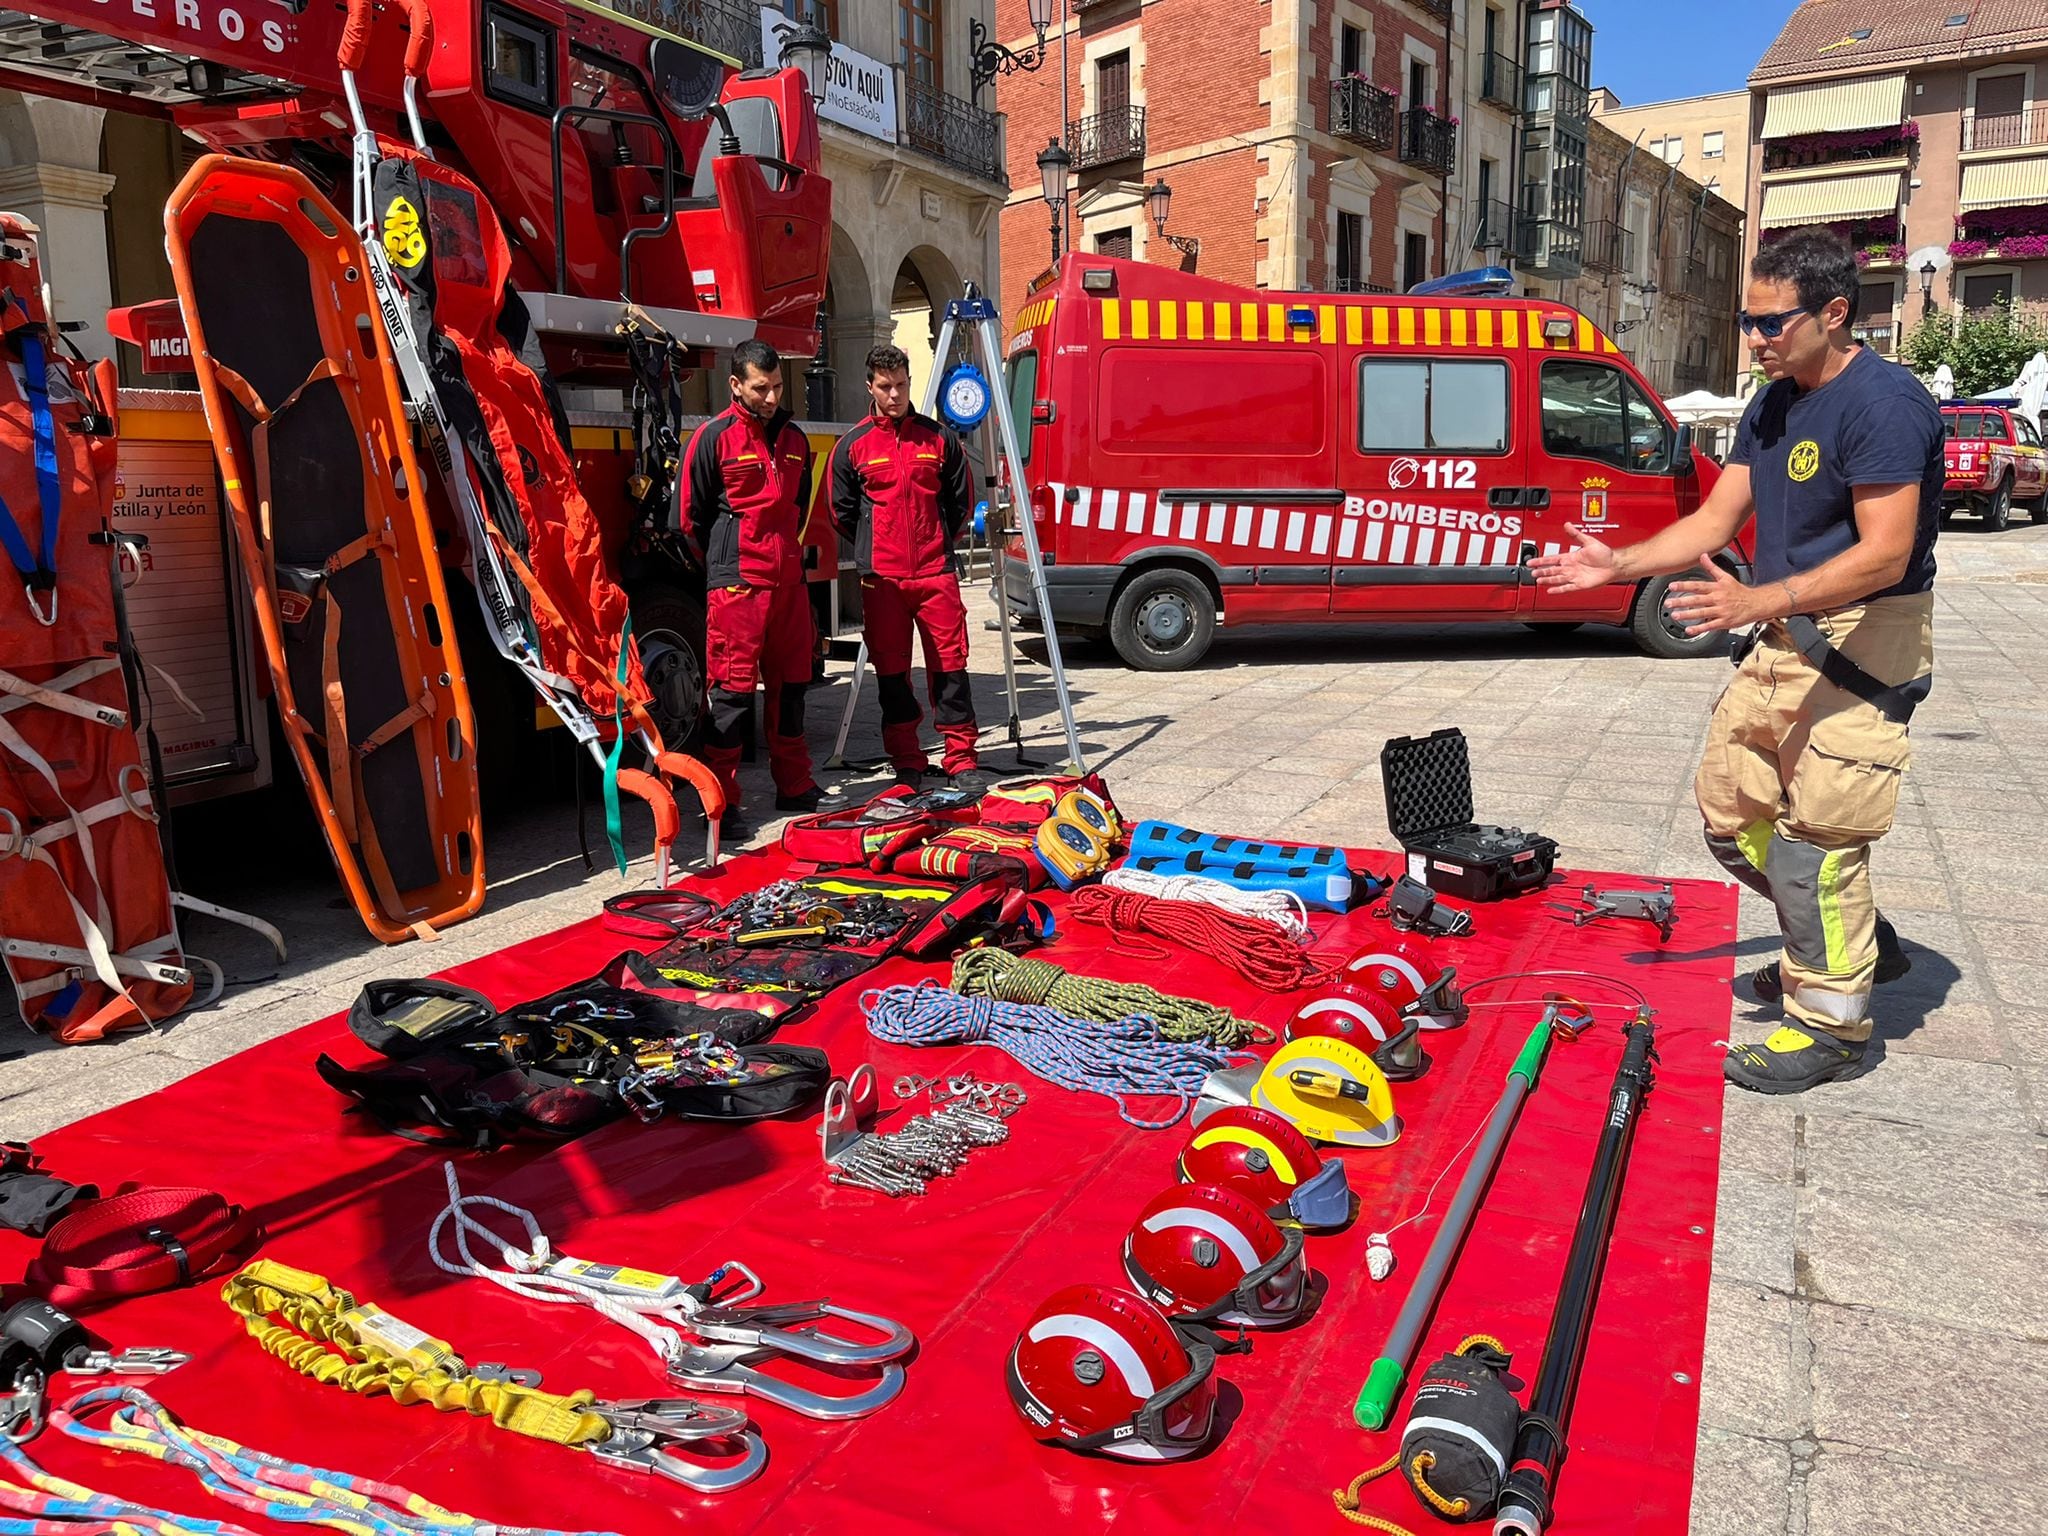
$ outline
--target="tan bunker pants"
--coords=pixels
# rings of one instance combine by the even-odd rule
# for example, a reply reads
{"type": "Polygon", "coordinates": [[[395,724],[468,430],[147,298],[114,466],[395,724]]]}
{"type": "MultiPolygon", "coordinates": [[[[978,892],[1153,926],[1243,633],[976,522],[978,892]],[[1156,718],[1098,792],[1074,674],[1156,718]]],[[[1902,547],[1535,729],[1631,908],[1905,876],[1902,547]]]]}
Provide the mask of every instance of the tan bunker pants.
{"type": "MultiPolygon", "coordinates": [[[[1786,1019],[1808,1031],[1859,1042],[1870,1035],[1869,1002],[1877,956],[1868,846],[1890,829],[1910,748],[1906,727],[1825,679],[1776,623],[1768,625],[1716,705],[1695,787],[1710,849],[1731,874],[1775,904],[1784,941],[1780,963],[1786,1019]]],[[[1882,598],[1814,617],[1833,647],[1877,680],[1896,687],[1926,674],[1932,666],[1932,594],[1882,598]]]]}

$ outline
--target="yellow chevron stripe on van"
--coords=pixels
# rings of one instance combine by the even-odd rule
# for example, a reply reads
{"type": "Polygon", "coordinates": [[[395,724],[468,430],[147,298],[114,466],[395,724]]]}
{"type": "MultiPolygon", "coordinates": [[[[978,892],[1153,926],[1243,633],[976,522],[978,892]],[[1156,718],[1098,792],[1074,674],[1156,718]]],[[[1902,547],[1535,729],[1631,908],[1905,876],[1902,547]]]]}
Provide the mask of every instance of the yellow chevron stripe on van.
{"type": "Polygon", "coordinates": [[[1455,349],[1468,348],[1468,313],[1461,309],[1453,309],[1449,315],[1449,333],[1450,345],[1455,349]]]}
{"type": "Polygon", "coordinates": [[[1495,344],[1494,311],[1483,309],[1477,312],[1477,335],[1476,339],[1478,347],[1490,350],[1495,344]]]}
{"type": "Polygon", "coordinates": [[[1411,308],[1403,308],[1397,312],[1397,334],[1399,343],[1403,346],[1413,346],[1416,341],[1416,321],[1415,311],[1411,308]]]}
{"type": "Polygon", "coordinates": [[[1266,318],[1267,331],[1266,340],[1274,342],[1289,340],[1290,335],[1287,324],[1286,306],[1281,304],[1268,304],[1266,318]]]}
{"type": "Polygon", "coordinates": [[[1433,308],[1423,311],[1423,337],[1425,345],[1432,347],[1442,346],[1442,313],[1433,308]]]}
{"type": "Polygon", "coordinates": [[[1337,339],[1337,312],[1335,307],[1330,305],[1322,305],[1319,314],[1319,328],[1321,341],[1326,344],[1334,344],[1337,339]]]}
{"type": "Polygon", "coordinates": [[[1607,354],[1612,354],[1619,351],[1617,344],[1610,338],[1603,335],[1601,339],[1602,343],[1602,351],[1607,354]]]}
{"type": "Polygon", "coordinates": [[[1374,345],[1384,347],[1390,343],[1390,312],[1384,308],[1375,307],[1372,312],[1372,337],[1374,345]]]}
{"type": "Polygon", "coordinates": [[[1232,340],[1233,305],[1226,301],[1215,301],[1213,305],[1214,336],[1217,341],[1226,342],[1232,340]]]}
{"type": "Polygon", "coordinates": [[[1520,344],[1518,311],[1508,310],[1500,314],[1500,345],[1509,350],[1517,349],[1520,344]]]}
{"type": "Polygon", "coordinates": [[[1260,340],[1260,312],[1261,306],[1253,302],[1240,303],[1239,328],[1241,341],[1254,342],[1260,340]]]}
{"type": "Polygon", "coordinates": [[[1590,320],[1581,316],[1577,322],[1578,346],[1580,350],[1589,352],[1595,350],[1595,328],[1590,320]]]}
{"type": "Polygon", "coordinates": [[[1205,324],[1207,309],[1202,300],[1188,301],[1186,309],[1186,333],[1188,341],[1205,341],[1205,324]]]}
{"type": "Polygon", "coordinates": [[[1177,341],[1179,337],[1179,318],[1180,306],[1178,301],[1160,301],[1159,308],[1159,339],[1163,341],[1177,341]]]}
{"type": "Polygon", "coordinates": [[[1345,310],[1345,327],[1346,345],[1357,347],[1363,344],[1364,334],[1364,312],[1359,306],[1347,306],[1345,310]]]}
{"type": "Polygon", "coordinates": [[[1116,299],[1101,300],[1101,328],[1102,340],[1113,341],[1121,339],[1122,327],[1121,301],[1116,299]]]}
{"type": "Polygon", "coordinates": [[[1151,301],[1141,300],[1132,300],[1131,305],[1131,337],[1135,340],[1149,340],[1151,335],[1151,301]]]}

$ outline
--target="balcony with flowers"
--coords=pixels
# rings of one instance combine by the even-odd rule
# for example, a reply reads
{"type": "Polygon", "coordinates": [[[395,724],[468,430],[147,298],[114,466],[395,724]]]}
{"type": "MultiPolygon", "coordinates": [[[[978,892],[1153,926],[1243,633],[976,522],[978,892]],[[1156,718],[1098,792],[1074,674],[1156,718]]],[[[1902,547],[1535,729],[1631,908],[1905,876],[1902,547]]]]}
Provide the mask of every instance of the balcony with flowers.
{"type": "Polygon", "coordinates": [[[1947,248],[1951,258],[1958,263],[1998,260],[2013,261],[2048,259],[2048,204],[2035,206],[1973,210],[1957,216],[1955,236],[1947,248]]]}
{"type": "Polygon", "coordinates": [[[1859,267],[1881,270],[1902,265],[1907,251],[1901,222],[1894,217],[1813,224],[1802,224],[1761,230],[1760,243],[1768,244],[1795,229],[1825,229],[1841,236],[1854,249],[1859,267]]]}
{"type": "Polygon", "coordinates": [[[1903,167],[1920,139],[1919,122],[1910,119],[1900,124],[1864,129],[1813,133],[1766,141],[1762,168],[1767,175],[1820,169],[1854,163],[1858,169],[1877,170],[1890,161],[1903,167]]]}

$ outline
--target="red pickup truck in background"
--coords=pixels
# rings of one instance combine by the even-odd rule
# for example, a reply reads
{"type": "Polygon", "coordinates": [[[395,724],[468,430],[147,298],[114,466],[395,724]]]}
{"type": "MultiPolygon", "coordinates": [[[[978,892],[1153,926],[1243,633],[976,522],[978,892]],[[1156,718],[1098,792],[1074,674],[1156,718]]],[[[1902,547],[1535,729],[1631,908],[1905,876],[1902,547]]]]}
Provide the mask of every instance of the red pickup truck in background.
{"type": "Polygon", "coordinates": [[[2031,522],[2048,522],[2048,458],[2035,425],[2028,417],[2004,404],[1955,401],[1942,404],[1945,433],[1946,476],[1943,500],[1943,522],[1946,527],[1957,510],[1966,508],[1980,518],[1988,532],[2004,530],[2015,502],[2027,504],[2031,522]]]}

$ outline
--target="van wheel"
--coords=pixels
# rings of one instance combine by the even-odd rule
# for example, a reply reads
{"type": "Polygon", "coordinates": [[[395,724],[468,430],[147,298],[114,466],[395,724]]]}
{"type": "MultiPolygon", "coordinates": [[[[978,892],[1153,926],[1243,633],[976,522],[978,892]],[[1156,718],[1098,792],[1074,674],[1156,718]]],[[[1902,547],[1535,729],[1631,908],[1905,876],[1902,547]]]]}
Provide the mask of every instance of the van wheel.
{"type": "Polygon", "coordinates": [[[1728,636],[1722,632],[1712,632],[1696,637],[1690,635],[1665,613],[1665,601],[1673,581],[1688,578],[1682,574],[1657,577],[1639,586],[1630,622],[1630,632],[1641,650],[1651,656],[1669,659],[1690,659],[1721,653],[1728,646],[1728,636]]]}
{"type": "Polygon", "coordinates": [[[1983,525],[1989,532],[2004,532],[2009,525],[2012,502],[2013,481],[2009,475],[2002,480],[1989,499],[1983,503],[1982,512],[1983,525]]]}
{"type": "Polygon", "coordinates": [[[1166,568],[1140,573],[1119,594],[1111,612],[1110,637],[1124,663],[1140,671],[1175,671],[1190,667],[1208,651],[1217,625],[1214,598],[1200,578],[1184,570],[1166,568]]]}
{"type": "Polygon", "coordinates": [[[651,713],[669,751],[695,752],[700,746],[705,713],[705,610],[701,598],[679,586],[652,582],[631,594],[633,627],[652,700],[651,713]]]}

